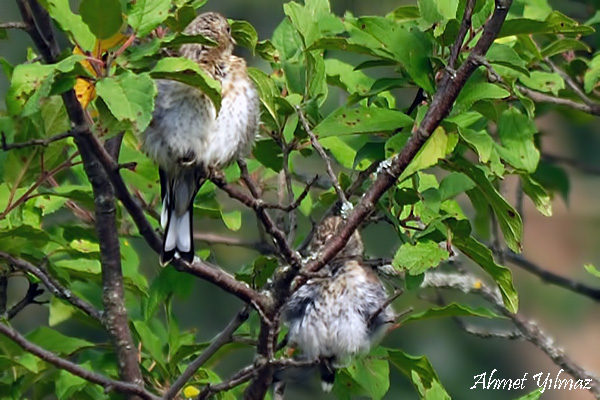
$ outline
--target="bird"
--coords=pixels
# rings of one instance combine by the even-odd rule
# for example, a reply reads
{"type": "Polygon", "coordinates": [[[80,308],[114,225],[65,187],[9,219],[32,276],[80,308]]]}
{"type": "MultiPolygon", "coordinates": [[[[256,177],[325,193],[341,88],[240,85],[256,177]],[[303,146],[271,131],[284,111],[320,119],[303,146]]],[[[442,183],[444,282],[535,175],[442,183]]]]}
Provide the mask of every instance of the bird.
{"type": "MultiPolygon", "coordinates": [[[[395,319],[394,309],[388,304],[388,297],[384,286],[373,269],[362,263],[364,248],[360,234],[355,231],[343,249],[324,267],[322,277],[312,278],[294,292],[283,308],[283,321],[288,328],[288,344],[300,350],[302,358],[308,360],[318,360],[323,391],[328,392],[333,388],[336,369],[347,366],[357,356],[366,354],[383,336],[395,319]]],[[[334,238],[343,222],[340,216],[329,216],[318,226],[312,240],[307,248],[312,254],[316,254],[329,241],[334,238]]]]}
{"type": "Polygon", "coordinates": [[[193,240],[193,202],[197,193],[210,174],[237,159],[243,158],[249,151],[258,130],[260,115],[258,92],[248,74],[245,60],[232,54],[235,42],[231,34],[231,28],[226,18],[217,12],[206,12],[197,16],[183,31],[188,35],[202,35],[214,41],[217,45],[187,44],[180,47],[179,54],[197,63],[207,74],[221,83],[221,107],[218,113],[209,98],[201,90],[177,81],[160,79],[156,81],[157,93],[152,119],[143,136],[142,146],[146,153],[159,167],[162,203],[161,224],[164,231],[161,264],[166,265],[177,255],[187,262],[192,262],[195,254],[193,240]]]}

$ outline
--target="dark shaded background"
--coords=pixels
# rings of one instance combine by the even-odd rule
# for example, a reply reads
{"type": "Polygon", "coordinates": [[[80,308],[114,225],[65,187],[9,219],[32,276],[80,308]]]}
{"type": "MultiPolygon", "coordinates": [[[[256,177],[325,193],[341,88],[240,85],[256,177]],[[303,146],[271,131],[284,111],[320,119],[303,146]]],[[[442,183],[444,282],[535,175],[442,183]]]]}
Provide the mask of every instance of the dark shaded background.
{"type": "MultiPolygon", "coordinates": [[[[456,399],[511,399],[525,394],[520,392],[469,390],[474,382],[473,376],[496,369],[496,378],[519,378],[527,371],[529,378],[526,392],[535,389],[530,377],[539,372],[555,374],[558,370],[541,351],[527,343],[475,338],[464,333],[449,319],[411,324],[397,329],[384,340],[384,346],[400,348],[413,355],[427,355],[449,393],[456,399]]],[[[583,281],[591,285],[599,285],[600,281],[583,271],[583,263],[600,264],[600,201],[600,182],[596,174],[584,174],[575,169],[567,168],[571,185],[568,204],[558,197],[553,201],[554,214],[552,218],[543,217],[527,200],[523,217],[525,224],[524,255],[548,270],[583,281]]],[[[521,299],[521,312],[534,320],[557,340],[577,363],[600,375],[600,308],[597,303],[559,288],[540,283],[539,279],[514,267],[514,277],[521,299]]],[[[572,158],[600,170],[600,138],[597,119],[561,111],[541,114],[538,119],[543,153],[560,155],[572,158]]],[[[223,327],[240,307],[240,303],[213,286],[198,280],[190,299],[175,301],[176,313],[183,328],[196,329],[199,340],[208,340],[223,327]]],[[[204,9],[220,11],[231,19],[246,19],[255,26],[261,39],[268,38],[283,17],[282,0],[211,0],[204,9]]],[[[356,15],[382,15],[402,4],[414,4],[414,1],[397,1],[331,0],[332,7],[339,16],[348,10],[356,15]]],[[[385,225],[371,225],[364,234],[368,255],[391,257],[398,245],[393,232],[385,225]]],[[[9,31],[10,41],[0,41],[0,54],[14,64],[24,61],[30,43],[24,32],[9,31]]],[[[221,246],[212,246],[216,261],[225,268],[234,271],[256,255],[251,251],[221,246]]],[[[591,1],[550,1],[553,7],[582,22],[594,15],[600,2],[591,1]]],[[[25,332],[47,322],[47,307],[31,305],[13,321],[20,331],[25,332]]],[[[386,399],[412,399],[417,397],[409,382],[392,369],[390,391],[386,399]]],[[[329,399],[335,396],[322,394],[314,379],[309,384],[291,389],[288,393],[289,399],[329,399]]],[[[223,374],[229,374],[234,367],[246,364],[252,357],[250,352],[238,352],[227,357],[216,367],[223,374]]],[[[542,399],[592,399],[592,395],[584,391],[573,392],[559,390],[545,392],[542,399]]],[[[394,304],[397,312],[412,306],[417,310],[428,306],[430,302],[405,294],[394,304]]],[[[19,20],[16,4],[9,0],[0,0],[0,21],[19,20]]],[[[66,323],[57,328],[70,335],[91,337],[95,334],[78,325],[66,323]]],[[[256,225],[252,213],[245,213],[242,234],[251,236],[256,225]]],[[[201,220],[200,229],[228,233],[220,222],[201,220]]],[[[144,261],[143,268],[151,278],[159,271],[153,254],[144,261]]],[[[25,281],[10,286],[10,292],[15,299],[26,289],[25,281]]],[[[399,107],[406,107],[412,100],[412,96],[400,95],[398,99],[399,107]]],[[[0,97],[4,97],[7,87],[6,78],[0,74],[0,97]]],[[[595,34],[585,40],[597,50],[599,35],[595,34]]],[[[256,66],[268,72],[268,66],[258,60],[253,60],[256,66]]],[[[507,196],[514,202],[514,189],[507,196]]],[[[140,240],[136,245],[140,249],[146,249],[140,240]]],[[[514,188],[514,182],[508,181],[508,188],[514,188]]],[[[433,298],[436,293],[426,293],[433,298]]],[[[471,298],[461,300],[473,302],[471,298]]]]}

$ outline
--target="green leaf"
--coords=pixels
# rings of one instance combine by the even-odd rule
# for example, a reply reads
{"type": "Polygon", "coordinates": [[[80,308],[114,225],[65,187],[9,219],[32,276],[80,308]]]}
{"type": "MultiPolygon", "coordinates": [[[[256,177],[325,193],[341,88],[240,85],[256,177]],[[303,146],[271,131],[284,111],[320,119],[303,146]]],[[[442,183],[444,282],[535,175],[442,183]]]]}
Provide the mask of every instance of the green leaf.
{"type": "Polygon", "coordinates": [[[567,205],[569,201],[570,181],[567,173],[564,169],[543,160],[541,160],[536,171],[532,176],[539,183],[548,191],[554,192],[558,192],[564,200],[567,205]]]}
{"type": "Polygon", "coordinates": [[[161,270],[159,274],[151,283],[148,293],[148,297],[142,304],[142,312],[144,320],[149,320],[155,313],[160,305],[162,305],[169,296],[176,295],[182,298],[189,296],[193,287],[194,281],[189,279],[187,275],[179,272],[172,268],[166,268],[161,270]]]}
{"type": "Polygon", "coordinates": [[[259,93],[262,107],[267,113],[263,112],[262,118],[268,117],[270,121],[265,122],[273,129],[280,130],[279,118],[277,108],[275,104],[275,99],[278,95],[277,89],[273,80],[261,70],[252,67],[248,69],[248,73],[259,93]]]}
{"type": "Polygon", "coordinates": [[[82,339],[67,336],[47,327],[42,326],[25,336],[28,340],[49,351],[62,355],[69,355],[83,348],[94,347],[95,344],[82,339]]]}
{"type": "Polygon", "coordinates": [[[561,38],[553,41],[549,44],[543,49],[541,51],[542,57],[551,57],[555,55],[560,54],[571,51],[581,51],[592,52],[591,48],[584,42],[576,39],[566,38],[561,38]]]}
{"type": "Polygon", "coordinates": [[[514,107],[503,112],[498,123],[498,134],[502,142],[503,147],[498,146],[497,148],[501,156],[515,168],[531,173],[535,172],[540,158],[540,152],[536,147],[534,141],[534,136],[537,132],[537,128],[534,122],[515,108],[514,107]]]}
{"type": "MultiPolygon", "coordinates": [[[[73,395],[82,389],[87,385],[87,381],[79,376],[74,375],[69,372],[61,369],[55,382],[55,395],[59,400],[66,399],[74,398],[73,395]]],[[[92,370],[88,363],[87,367],[81,366],[86,369],[92,370]]]]}
{"type": "Polygon", "coordinates": [[[165,24],[174,32],[181,32],[195,19],[196,15],[196,11],[192,6],[188,5],[184,5],[176,10],[175,14],[170,16],[165,20],[165,24]]]}
{"type": "Polygon", "coordinates": [[[494,259],[491,250],[471,236],[467,237],[454,237],[452,243],[463,253],[483,268],[496,282],[500,290],[505,307],[514,314],[518,311],[518,295],[513,283],[511,270],[497,264],[494,259]]]}
{"type": "Polygon", "coordinates": [[[130,6],[128,12],[128,23],[136,32],[139,37],[145,36],[149,33],[167,18],[171,2],[168,0],[137,0],[134,2],[129,2],[130,6]]]}
{"type": "Polygon", "coordinates": [[[587,272],[594,276],[598,278],[600,278],[600,270],[593,265],[591,264],[585,264],[584,267],[587,272]]]}
{"type": "Polygon", "coordinates": [[[420,12],[418,6],[408,5],[406,6],[401,6],[397,8],[386,16],[386,18],[390,18],[395,20],[397,22],[402,22],[408,20],[412,20],[420,18],[420,12]]]}
{"type": "Polygon", "coordinates": [[[96,86],[97,95],[104,101],[116,119],[120,121],[128,121],[132,123],[135,129],[139,132],[143,132],[149,124],[152,117],[152,112],[154,108],[154,98],[157,91],[153,81],[147,73],[137,75],[129,71],[127,71],[122,74],[105,78],[99,81],[96,86]]]}
{"type": "Polygon", "coordinates": [[[438,127],[406,168],[399,177],[398,181],[401,182],[416,172],[423,169],[436,165],[439,160],[443,158],[452,151],[456,145],[459,137],[454,133],[447,134],[445,130],[441,127],[438,127]]]}
{"type": "Polygon", "coordinates": [[[272,139],[266,139],[262,140],[259,140],[255,142],[252,154],[260,163],[276,172],[281,171],[283,164],[283,159],[282,150],[280,146],[272,139]]]}
{"type": "Polygon", "coordinates": [[[388,358],[391,364],[395,367],[412,382],[422,399],[441,400],[449,400],[451,399],[441,384],[437,375],[428,359],[424,356],[419,357],[409,355],[399,350],[388,349],[388,358]]]}
{"type": "Polygon", "coordinates": [[[439,189],[441,197],[441,201],[444,201],[450,199],[475,187],[475,183],[466,175],[458,172],[453,172],[448,175],[441,181],[439,189]]]}
{"type": "Polygon", "coordinates": [[[382,108],[361,106],[351,108],[344,106],[333,112],[314,128],[314,132],[317,136],[322,137],[357,134],[394,132],[394,130],[412,125],[413,119],[402,112],[382,108]]]}
{"type": "Polygon", "coordinates": [[[583,35],[588,35],[594,33],[594,29],[589,26],[581,25],[576,21],[557,11],[552,11],[544,21],[540,21],[526,18],[516,18],[507,20],[503,25],[498,38],[515,35],[543,34],[576,33],[583,35]]]}
{"type": "Polygon", "coordinates": [[[389,390],[389,364],[387,360],[387,350],[380,348],[376,348],[368,355],[355,360],[347,369],[350,376],[364,389],[371,399],[382,399],[389,390]]]}
{"type": "Polygon", "coordinates": [[[217,44],[215,41],[201,34],[189,35],[183,33],[174,34],[165,36],[164,38],[160,40],[160,47],[171,48],[177,49],[185,44],[200,44],[210,46],[216,46],[217,44]]]}
{"type": "Polygon", "coordinates": [[[230,22],[231,28],[231,34],[238,45],[246,47],[252,50],[253,54],[255,49],[258,42],[258,35],[256,31],[252,25],[246,21],[239,21],[238,20],[230,22]]]}
{"type": "Polygon", "coordinates": [[[474,308],[456,303],[452,303],[442,307],[433,307],[422,312],[414,314],[412,314],[401,321],[402,325],[406,323],[430,318],[451,317],[466,317],[468,316],[490,318],[499,318],[499,315],[488,309],[483,307],[474,308]]]}
{"type": "Polygon", "coordinates": [[[459,127],[458,131],[461,138],[464,141],[472,148],[475,150],[478,155],[481,162],[486,163],[489,161],[494,147],[494,142],[490,135],[484,130],[478,131],[466,128],[461,128],[459,127]]]}
{"type": "Polygon", "coordinates": [[[165,364],[165,357],[163,351],[163,347],[164,345],[148,324],[144,321],[137,320],[139,321],[133,321],[133,325],[141,340],[142,346],[142,350],[146,350],[149,354],[153,361],[164,368],[165,364]]]}
{"type": "Polygon", "coordinates": [[[407,72],[417,85],[423,88],[427,93],[435,93],[435,86],[433,82],[433,70],[429,58],[432,54],[433,48],[432,43],[430,38],[418,29],[411,29],[407,26],[404,26],[387,19],[378,17],[364,17],[358,19],[357,24],[376,39],[383,44],[385,48],[391,52],[396,60],[405,68],[407,72]]]}
{"type": "Polygon", "coordinates": [[[445,1],[429,0],[418,0],[418,7],[423,20],[429,23],[429,26],[436,24],[440,24],[442,32],[448,20],[455,19],[458,6],[460,0],[449,0],[445,1]]]}
{"type": "Polygon", "coordinates": [[[55,326],[67,320],[72,317],[75,313],[73,307],[61,300],[53,296],[50,301],[49,310],[49,316],[48,323],[50,327],[55,326]]]}
{"type": "Polygon", "coordinates": [[[80,3],[79,12],[84,23],[87,24],[92,33],[99,39],[107,39],[118,32],[123,22],[121,8],[121,4],[119,0],[84,0],[80,3]]]}
{"type": "Polygon", "coordinates": [[[223,222],[224,222],[228,229],[233,231],[237,231],[240,229],[242,222],[242,216],[240,210],[234,210],[230,212],[221,212],[223,222]]]}
{"type": "Polygon", "coordinates": [[[221,88],[220,83],[211,77],[194,62],[184,57],[169,57],[161,59],[151,71],[149,75],[156,79],[166,79],[175,80],[197,88],[207,95],[213,103],[217,112],[220,108],[221,100],[221,88]]]}
{"type": "Polygon", "coordinates": [[[49,14],[60,26],[63,30],[71,34],[75,41],[83,50],[90,51],[94,49],[96,38],[87,25],[83,21],[81,16],[73,13],[71,10],[69,0],[46,0],[45,5],[49,14]]]}
{"type": "Polygon", "coordinates": [[[565,84],[563,78],[557,73],[552,73],[540,71],[532,71],[529,76],[520,76],[519,79],[524,85],[534,90],[545,92],[549,92],[557,96],[559,91],[565,89],[565,84]]]}
{"type": "Polygon", "coordinates": [[[521,58],[517,52],[511,47],[505,44],[493,43],[486,55],[487,60],[491,63],[513,69],[525,75],[529,75],[527,62],[521,58]]]}
{"type": "Polygon", "coordinates": [[[496,215],[508,247],[516,252],[520,252],[522,244],[521,243],[523,231],[523,225],[521,217],[509,203],[499,194],[485,174],[482,167],[475,166],[463,159],[456,159],[455,161],[459,171],[464,173],[476,183],[477,187],[494,211],[496,215]]]}
{"type": "Polygon", "coordinates": [[[402,269],[406,269],[410,275],[418,275],[429,269],[437,266],[441,261],[445,260],[449,257],[449,253],[435,242],[427,240],[415,244],[405,243],[399,248],[394,257],[392,264],[395,268],[402,269]]]}
{"type": "Polygon", "coordinates": [[[292,24],[302,36],[306,47],[308,47],[318,38],[330,34],[336,34],[344,31],[344,25],[340,19],[331,14],[330,9],[329,1],[325,0],[307,0],[304,6],[294,2],[284,4],[284,12],[289,18],[292,24]]]}
{"type": "Polygon", "coordinates": [[[502,99],[510,96],[510,93],[506,90],[495,84],[473,80],[468,80],[456,100],[458,110],[469,110],[474,103],[480,100],[489,99],[502,99]]]}
{"type": "Polygon", "coordinates": [[[585,73],[584,78],[584,88],[587,93],[591,93],[592,89],[593,91],[597,85],[598,81],[600,77],[600,55],[596,55],[588,64],[588,69],[585,73]]]}
{"type": "Polygon", "coordinates": [[[536,207],[543,215],[548,217],[552,216],[552,206],[550,197],[544,188],[529,175],[527,174],[520,175],[521,179],[522,187],[525,194],[532,200],[536,207]]]}

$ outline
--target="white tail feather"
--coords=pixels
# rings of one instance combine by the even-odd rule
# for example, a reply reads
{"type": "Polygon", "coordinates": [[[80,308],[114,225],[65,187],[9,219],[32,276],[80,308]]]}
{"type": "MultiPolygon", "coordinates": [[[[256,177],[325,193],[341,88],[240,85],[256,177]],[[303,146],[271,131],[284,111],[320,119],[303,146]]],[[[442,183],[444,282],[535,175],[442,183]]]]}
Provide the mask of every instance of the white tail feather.
{"type": "Polygon", "coordinates": [[[168,221],[168,196],[165,196],[162,203],[162,208],[160,221],[161,225],[162,228],[165,229],[167,225],[168,221]]]}
{"type": "Polygon", "coordinates": [[[177,243],[177,239],[178,235],[177,228],[179,224],[177,220],[181,219],[177,217],[174,212],[171,212],[171,216],[170,220],[168,224],[168,229],[165,235],[164,242],[164,251],[170,251],[175,249],[177,243]]]}
{"type": "Polygon", "coordinates": [[[183,215],[177,218],[177,237],[176,239],[178,251],[187,252],[191,251],[191,245],[192,235],[190,223],[190,212],[185,212],[183,215]]]}

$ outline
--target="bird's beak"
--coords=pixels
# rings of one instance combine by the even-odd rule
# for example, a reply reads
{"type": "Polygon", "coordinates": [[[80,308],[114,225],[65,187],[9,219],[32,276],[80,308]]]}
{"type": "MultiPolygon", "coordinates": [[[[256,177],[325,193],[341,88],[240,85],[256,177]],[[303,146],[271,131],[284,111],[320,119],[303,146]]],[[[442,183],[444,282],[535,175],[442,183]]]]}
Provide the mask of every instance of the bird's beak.
{"type": "Polygon", "coordinates": [[[232,36],[231,39],[232,44],[237,45],[237,42],[236,41],[232,36]]]}

